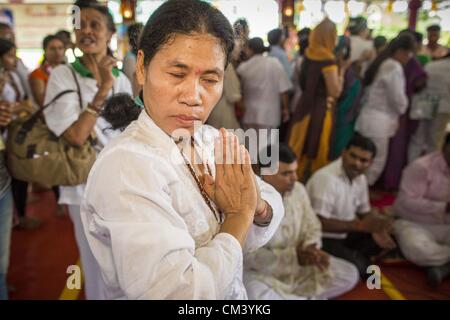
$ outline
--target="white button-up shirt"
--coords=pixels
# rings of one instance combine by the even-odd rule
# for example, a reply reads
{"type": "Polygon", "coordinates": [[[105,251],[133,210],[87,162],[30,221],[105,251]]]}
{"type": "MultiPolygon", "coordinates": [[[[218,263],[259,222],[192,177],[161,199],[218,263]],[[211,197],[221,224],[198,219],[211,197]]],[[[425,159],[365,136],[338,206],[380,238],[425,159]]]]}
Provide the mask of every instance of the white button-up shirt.
{"type": "MultiPolygon", "coordinates": [[[[173,140],[153,122],[144,110],[137,121],[133,122],[118,138],[111,141],[100,154],[90,173],[81,210],[81,216],[89,245],[100,267],[108,299],[242,299],[247,297],[242,281],[243,263],[243,251],[238,241],[228,233],[220,232],[220,226],[201,194],[197,185],[173,140]]],[[[273,220],[267,228],[251,225],[244,251],[252,251],[264,245],[274,234],[282,218],[284,210],[281,197],[274,188],[258,179],[262,197],[269,203],[273,210],[273,220]]],[[[194,137],[204,161],[215,176],[214,153],[214,138],[218,136],[218,130],[206,125],[197,131],[194,137]]]]}
{"type": "MultiPolygon", "coordinates": [[[[306,187],[314,210],[318,215],[328,219],[333,219],[345,221],[351,221],[355,219],[357,214],[364,214],[370,211],[370,207],[368,191],[368,184],[365,175],[360,175],[351,181],[350,180],[343,169],[342,158],[339,159],[317,171],[309,180],[306,187]]],[[[322,237],[331,238],[344,239],[348,235],[345,233],[330,233],[324,232],[322,237]]]]}

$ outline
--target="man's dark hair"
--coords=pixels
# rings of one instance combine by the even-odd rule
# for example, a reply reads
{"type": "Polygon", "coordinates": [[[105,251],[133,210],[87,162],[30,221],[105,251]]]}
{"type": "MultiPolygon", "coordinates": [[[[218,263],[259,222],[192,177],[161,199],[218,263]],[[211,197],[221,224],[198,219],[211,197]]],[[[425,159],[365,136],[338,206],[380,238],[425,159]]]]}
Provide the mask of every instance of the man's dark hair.
{"type": "Polygon", "coordinates": [[[271,46],[278,45],[280,44],[283,34],[283,32],[281,29],[277,28],[270,31],[269,30],[268,37],[268,41],[271,46]]]}
{"type": "MultiPolygon", "coordinates": [[[[295,154],[289,146],[285,143],[279,143],[278,148],[279,146],[279,162],[290,164],[297,160],[297,158],[295,154]]],[[[272,145],[268,145],[267,147],[260,151],[260,155],[261,155],[263,155],[269,159],[272,159],[272,145]]],[[[267,168],[271,166],[272,162],[270,161],[267,163],[261,163],[263,162],[258,161],[260,168],[267,168]]],[[[261,156],[259,158],[259,159],[260,161],[261,156]]]]}
{"type": "Polygon", "coordinates": [[[348,150],[352,147],[357,147],[366,151],[368,151],[372,153],[372,159],[375,158],[377,151],[376,147],[372,140],[366,137],[365,137],[358,133],[355,133],[349,142],[346,147],[346,150],[348,150]]]}
{"type": "Polygon", "coordinates": [[[254,37],[256,38],[251,38],[247,43],[248,48],[255,54],[261,54],[269,50],[268,49],[268,48],[264,46],[264,43],[262,39],[258,37],[254,37]]]}
{"type": "Polygon", "coordinates": [[[383,36],[378,36],[374,38],[373,42],[375,49],[378,49],[382,47],[387,44],[387,38],[383,36]]]}
{"type": "Polygon", "coordinates": [[[429,25],[431,26],[427,27],[426,31],[427,29],[427,32],[439,32],[441,31],[441,27],[437,24],[432,24],[434,25],[429,25]]]}
{"type": "Polygon", "coordinates": [[[364,17],[358,16],[359,17],[350,18],[348,26],[348,29],[351,35],[357,35],[362,31],[368,28],[367,21],[364,17]]]}

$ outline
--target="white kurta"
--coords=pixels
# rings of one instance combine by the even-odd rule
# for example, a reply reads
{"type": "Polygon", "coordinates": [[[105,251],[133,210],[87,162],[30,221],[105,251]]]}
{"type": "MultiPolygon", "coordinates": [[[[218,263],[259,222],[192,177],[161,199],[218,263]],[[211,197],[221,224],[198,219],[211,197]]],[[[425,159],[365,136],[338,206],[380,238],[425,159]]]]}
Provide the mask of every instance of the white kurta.
{"type": "Polygon", "coordinates": [[[332,298],[352,289],[359,280],[358,272],[355,266],[341,259],[330,257],[330,266],[326,271],[322,271],[316,266],[299,266],[297,258],[297,247],[301,244],[305,247],[313,244],[321,247],[321,225],[311,206],[305,187],[297,181],[293,190],[284,196],[285,215],[279,228],[272,239],[263,247],[245,256],[245,271],[244,280],[250,299],[298,299],[306,297],[332,298]]]}
{"type": "MultiPolygon", "coordinates": [[[[133,123],[101,152],[90,174],[81,211],[82,220],[90,247],[101,268],[102,276],[108,299],[243,299],[247,297],[242,281],[243,255],[239,242],[229,234],[220,232],[220,226],[201,195],[197,185],[180,155],[178,148],[170,137],[157,127],[146,112],[142,112],[138,120],[133,123]]],[[[254,250],[262,246],[272,237],[282,218],[284,210],[280,195],[269,185],[259,180],[262,197],[273,207],[273,219],[270,225],[264,228],[253,225],[250,230],[244,251],[254,250]]],[[[204,158],[215,176],[215,167],[213,163],[213,142],[219,131],[209,126],[203,126],[195,135],[195,141],[204,152],[204,158]]]]}

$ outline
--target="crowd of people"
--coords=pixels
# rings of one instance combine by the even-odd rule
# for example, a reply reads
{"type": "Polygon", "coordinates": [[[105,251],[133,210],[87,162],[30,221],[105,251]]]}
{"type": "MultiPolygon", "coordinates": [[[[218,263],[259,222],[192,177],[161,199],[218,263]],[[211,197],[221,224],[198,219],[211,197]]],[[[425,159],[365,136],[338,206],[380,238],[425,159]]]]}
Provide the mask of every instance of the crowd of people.
{"type": "MultiPolygon", "coordinates": [[[[446,132],[450,117],[450,50],[439,44],[440,26],[430,25],[425,46],[421,33],[403,29],[394,40],[379,36],[372,39],[365,18],[351,18],[345,34],[339,36],[335,24],[327,17],[314,28],[298,31],[298,54],[290,61],[285,49],[286,30],[274,29],[267,34],[268,48],[262,38],[249,38],[250,27],[244,18],[231,25],[219,10],[200,0],[170,0],[161,5],[144,25],[138,24],[127,27],[130,47],[120,71],[109,44],[117,28],[108,9],[95,1],[79,0],[81,26],[73,30],[74,44],[67,30],[43,39],[44,56],[38,68],[30,73],[16,54],[14,30],[8,24],[0,24],[0,123],[3,139],[7,139],[10,124],[40,112],[51,135],[76,148],[90,143],[98,154],[89,176],[81,184],[51,186],[63,215],[67,206],[83,268],[86,299],[176,299],[328,299],[340,296],[369,276],[368,267],[393,252],[426,269],[429,285],[437,288],[450,273],[450,134],[446,132]],[[258,153],[270,156],[269,164],[257,160],[247,150],[252,143],[224,129],[279,131],[278,141],[256,141],[258,153]],[[380,190],[393,191],[397,198],[389,213],[370,206],[380,190]],[[76,47],[84,54],[69,64],[65,55],[76,47]],[[261,174],[269,165],[277,169],[273,175],[261,174]]],[[[42,222],[25,214],[31,188],[47,187],[13,177],[7,164],[9,149],[2,139],[0,149],[0,299],[8,299],[7,275],[13,211],[18,213],[13,225],[25,229],[38,228],[42,222]]]]}

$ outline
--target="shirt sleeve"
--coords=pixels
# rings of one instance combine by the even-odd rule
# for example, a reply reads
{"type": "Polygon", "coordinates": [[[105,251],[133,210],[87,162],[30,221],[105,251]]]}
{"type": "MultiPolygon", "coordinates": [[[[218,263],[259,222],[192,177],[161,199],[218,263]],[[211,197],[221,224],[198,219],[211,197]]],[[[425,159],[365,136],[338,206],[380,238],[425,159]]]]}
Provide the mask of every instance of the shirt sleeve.
{"type": "Polygon", "coordinates": [[[170,185],[177,182],[176,176],[162,165],[163,159],[153,159],[129,150],[122,152],[114,152],[100,159],[91,172],[82,209],[82,218],[89,244],[100,266],[104,277],[115,275],[116,280],[128,299],[224,299],[237,274],[242,271],[242,250],[238,241],[232,235],[220,233],[203,245],[197,247],[183,219],[173,206],[173,197],[170,185]]]}
{"type": "Polygon", "coordinates": [[[261,194],[261,198],[267,202],[272,209],[273,216],[271,222],[268,226],[264,227],[260,227],[253,224],[252,225],[249,231],[246,242],[244,248],[244,252],[250,252],[255,250],[265,245],[273,236],[277,230],[279,226],[284,215],[284,207],[281,195],[270,185],[258,177],[255,178],[259,186],[261,194]]]}
{"type": "Polygon", "coordinates": [[[287,74],[279,60],[275,58],[272,58],[274,67],[275,73],[278,76],[274,79],[278,79],[277,84],[278,82],[278,91],[279,93],[283,93],[288,91],[292,88],[292,84],[290,80],[289,75],[287,74]]]}
{"type": "Polygon", "coordinates": [[[394,209],[397,214],[403,218],[418,222],[427,223],[443,223],[445,215],[446,202],[442,201],[437,201],[426,198],[426,194],[428,181],[427,169],[420,164],[414,162],[404,170],[400,186],[400,191],[394,205],[394,209]]]}
{"type": "MultiPolygon", "coordinates": [[[[383,82],[386,89],[387,97],[391,109],[395,112],[400,115],[405,113],[408,106],[408,99],[405,92],[406,88],[405,78],[403,72],[402,68],[396,68],[390,72],[383,77],[383,82]]],[[[380,70],[381,73],[384,70],[380,70]]]]}
{"type": "Polygon", "coordinates": [[[365,175],[361,175],[359,178],[361,179],[361,184],[359,189],[360,195],[360,202],[357,208],[357,213],[360,214],[365,214],[370,212],[371,208],[369,196],[369,189],[367,179],[365,175]]]}
{"type": "Polygon", "coordinates": [[[306,188],[311,201],[311,205],[315,213],[320,216],[328,219],[333,218],[334,212],[335,195],[333,182],[331,180],[327,175],[319,174],[315,174],[308,182],[306,188]]]}
{"type": "Polygon", "coordinates": [[[44,105],[48,104],[56,95],[65,90],[72,89],[74,92],[63,95],[43,111],[47,126],[56,136],[62,135],[78,118],[82,108],[79,104],[79,99],[76,84],[72,74],[68,66],[59,66],[53,70],[50,76],[46,91],[44,102],[44,105]]]}

